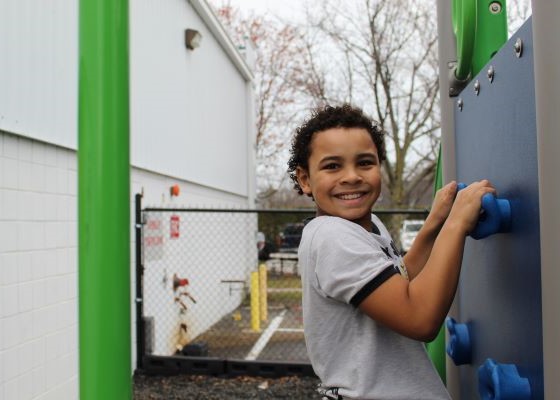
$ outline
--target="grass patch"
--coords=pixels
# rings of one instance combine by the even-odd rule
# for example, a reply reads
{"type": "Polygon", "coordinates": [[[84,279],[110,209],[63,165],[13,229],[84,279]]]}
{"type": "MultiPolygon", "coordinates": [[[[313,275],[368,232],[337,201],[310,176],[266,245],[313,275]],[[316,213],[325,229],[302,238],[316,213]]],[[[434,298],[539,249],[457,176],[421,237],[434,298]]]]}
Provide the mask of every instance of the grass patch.
{"type": "Polygon", "coordinates": [[[301,277],[294,275],[289,275],[273,276],[269,274],[267,284],[269,288],[302,288],[301,281],[301,277]]]}
{"type": "MultiPolygon", "coordinates": [[[[287,307],[300,306],[302,299],[302,291],[287,291],[285,292],[269,292],[267,296],[267,300],[268,306],[283,306],[287,307]]],[[[250,295],[247,295],[244,299],[241,305],[245,307],[250,307],[250,295]]]]}
{"type": "Polygon", "coordinates": [[[283,292],[269,293],[267,301],[269,306],[278,305],[290,306],[301,305],[302,293],[297,291],[293,291],[289,292],[283,292]]]}

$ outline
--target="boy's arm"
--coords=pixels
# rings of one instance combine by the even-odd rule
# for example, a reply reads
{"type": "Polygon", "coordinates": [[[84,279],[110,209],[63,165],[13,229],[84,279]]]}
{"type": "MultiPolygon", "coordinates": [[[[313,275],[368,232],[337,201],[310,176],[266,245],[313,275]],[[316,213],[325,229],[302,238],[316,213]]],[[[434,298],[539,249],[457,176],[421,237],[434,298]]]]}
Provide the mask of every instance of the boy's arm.
{"type": "Polygon", "coordinates": [[[359,306],[360,310],[378,322],[403,335],[417,340],[430,341],[436,336],[452,302],[457,287],[466,235],[473,229],[478,219],[482,195],[495,192],[488,181],[481,181],[471,185],[458,194],[452,209],[435,240],[429,258],[414,280],[408,281],[399,275],[395,275],[387,280],[365,298],[359,306]]]}
{"type": "Polygon", "coordinates": [[[447,184],[436,193],[429,215],[417,235],[410,249],[404,257],[404,260],[410,280],[414,279],[424,266],[428,260],[436,239],[452,207],[457,191],[457,185],[454,181],[447,184]]]}

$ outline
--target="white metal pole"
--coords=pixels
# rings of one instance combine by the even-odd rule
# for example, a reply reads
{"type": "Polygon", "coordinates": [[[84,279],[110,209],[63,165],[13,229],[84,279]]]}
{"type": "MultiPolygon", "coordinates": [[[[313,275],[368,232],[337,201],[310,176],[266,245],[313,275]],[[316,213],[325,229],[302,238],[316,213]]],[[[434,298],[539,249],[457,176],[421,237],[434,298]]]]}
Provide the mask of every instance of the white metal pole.
{"type": "Polygon", "coordinates": [[[560,399],[560,381],[558,377],[558,360],[560,360],[560,347],[557,343],[560,336],[560,317],[558,313],[560,302],[560,247],[558,243],[560,224],[560,180],[557,175],[560,168],[560,159],[557,155],[560,151],[560,69],[560,25],[557,20],[560,15],[560,2],[556,0],[536,0],[532,1],[535,90],[539,185],[541,260],[543,341],[544,394],[546,399],[560,399]]]}
{"type": "MultiPolygon", "coordinates": [[[[447,183],[457,178],[456,177],[455,142],[454,121],[454,106],[456,98],[449,96],[450,87],[449,80],[449,74],[451,70],[451,63],[456,61],[456,46],[452,27],[451,10],[451,1],[447,0],[438,0],[437,5],[439,60],[439,73],[441,122],[442,166],[443,183],[447,183]]],[[[447,356],[446,359],[446,385],[451,397],[455,400],[460,400],[460,393],[459,370],[451,361],[447,356]]],[[[457,295],[450,311],[449,315],[459,319],[458,313],[459,309],[457,295]]]]}

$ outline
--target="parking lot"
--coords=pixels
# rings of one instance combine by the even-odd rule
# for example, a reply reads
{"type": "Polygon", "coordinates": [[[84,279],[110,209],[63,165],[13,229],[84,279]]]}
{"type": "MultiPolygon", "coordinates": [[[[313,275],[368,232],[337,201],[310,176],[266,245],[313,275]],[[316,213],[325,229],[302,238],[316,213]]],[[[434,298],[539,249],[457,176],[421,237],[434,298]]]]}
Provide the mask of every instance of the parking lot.
{"type": "Polygon", "coordinates": [[[251,328],[251,308],[249,304],[249,299],[231,313],[225,316],[208,330],[193,340],[194,343],[203,342],[207,344],[208,350],[208,356],[232,359],[292,362],[308,362],[303,335],[303,326],[301,304],[301,289],[298,277],[290,272],[296,269],[296,263],[286,264],[283,274],[275,263],[271,261],[267,292],[267,321],[261,321],[259,332],[251,328]]]}

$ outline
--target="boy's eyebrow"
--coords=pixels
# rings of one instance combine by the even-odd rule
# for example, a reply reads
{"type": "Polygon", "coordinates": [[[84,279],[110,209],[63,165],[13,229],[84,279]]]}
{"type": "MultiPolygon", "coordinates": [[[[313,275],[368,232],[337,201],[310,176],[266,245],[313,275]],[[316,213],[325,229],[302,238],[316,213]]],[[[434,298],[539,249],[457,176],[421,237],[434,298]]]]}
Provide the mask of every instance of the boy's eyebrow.
{"type": "Polygon", "coordinates": [[[378,155],[372,152],[368,152],[366,153],[361,153],[356,156],[356,160],[360,160],[367,159],[373,160],[373,162],[378,162],[378,155]]]}
{"type": "Polygon", "coordinates": [[[322,158],[319,162],[322,163],[326,161],[337,161],[343,158],[341,156],[337,156],[333,155],[331,156],[326,156],[322,158]]]}
{"type": "MultiPolygon", "coordinates": [[[[344,158],[342,156],[330,155],[331,156],[326,156],[318,162],[323,163],[329,161],[338,161],[344,158]]],[[[364,152],[366,153],[361,153],[357,154],[356,159],[358,159],[366,157],[377,159],[378,157],[375,153],[371,152],[364,152]]]]}
{"type": "Polygon", "coordinates": [[[377,155],[375,153],[371,152],[367,152],[365,153],[361,153],[357,155],[357,158],[368,157],[377,158],[377,155]]]}

